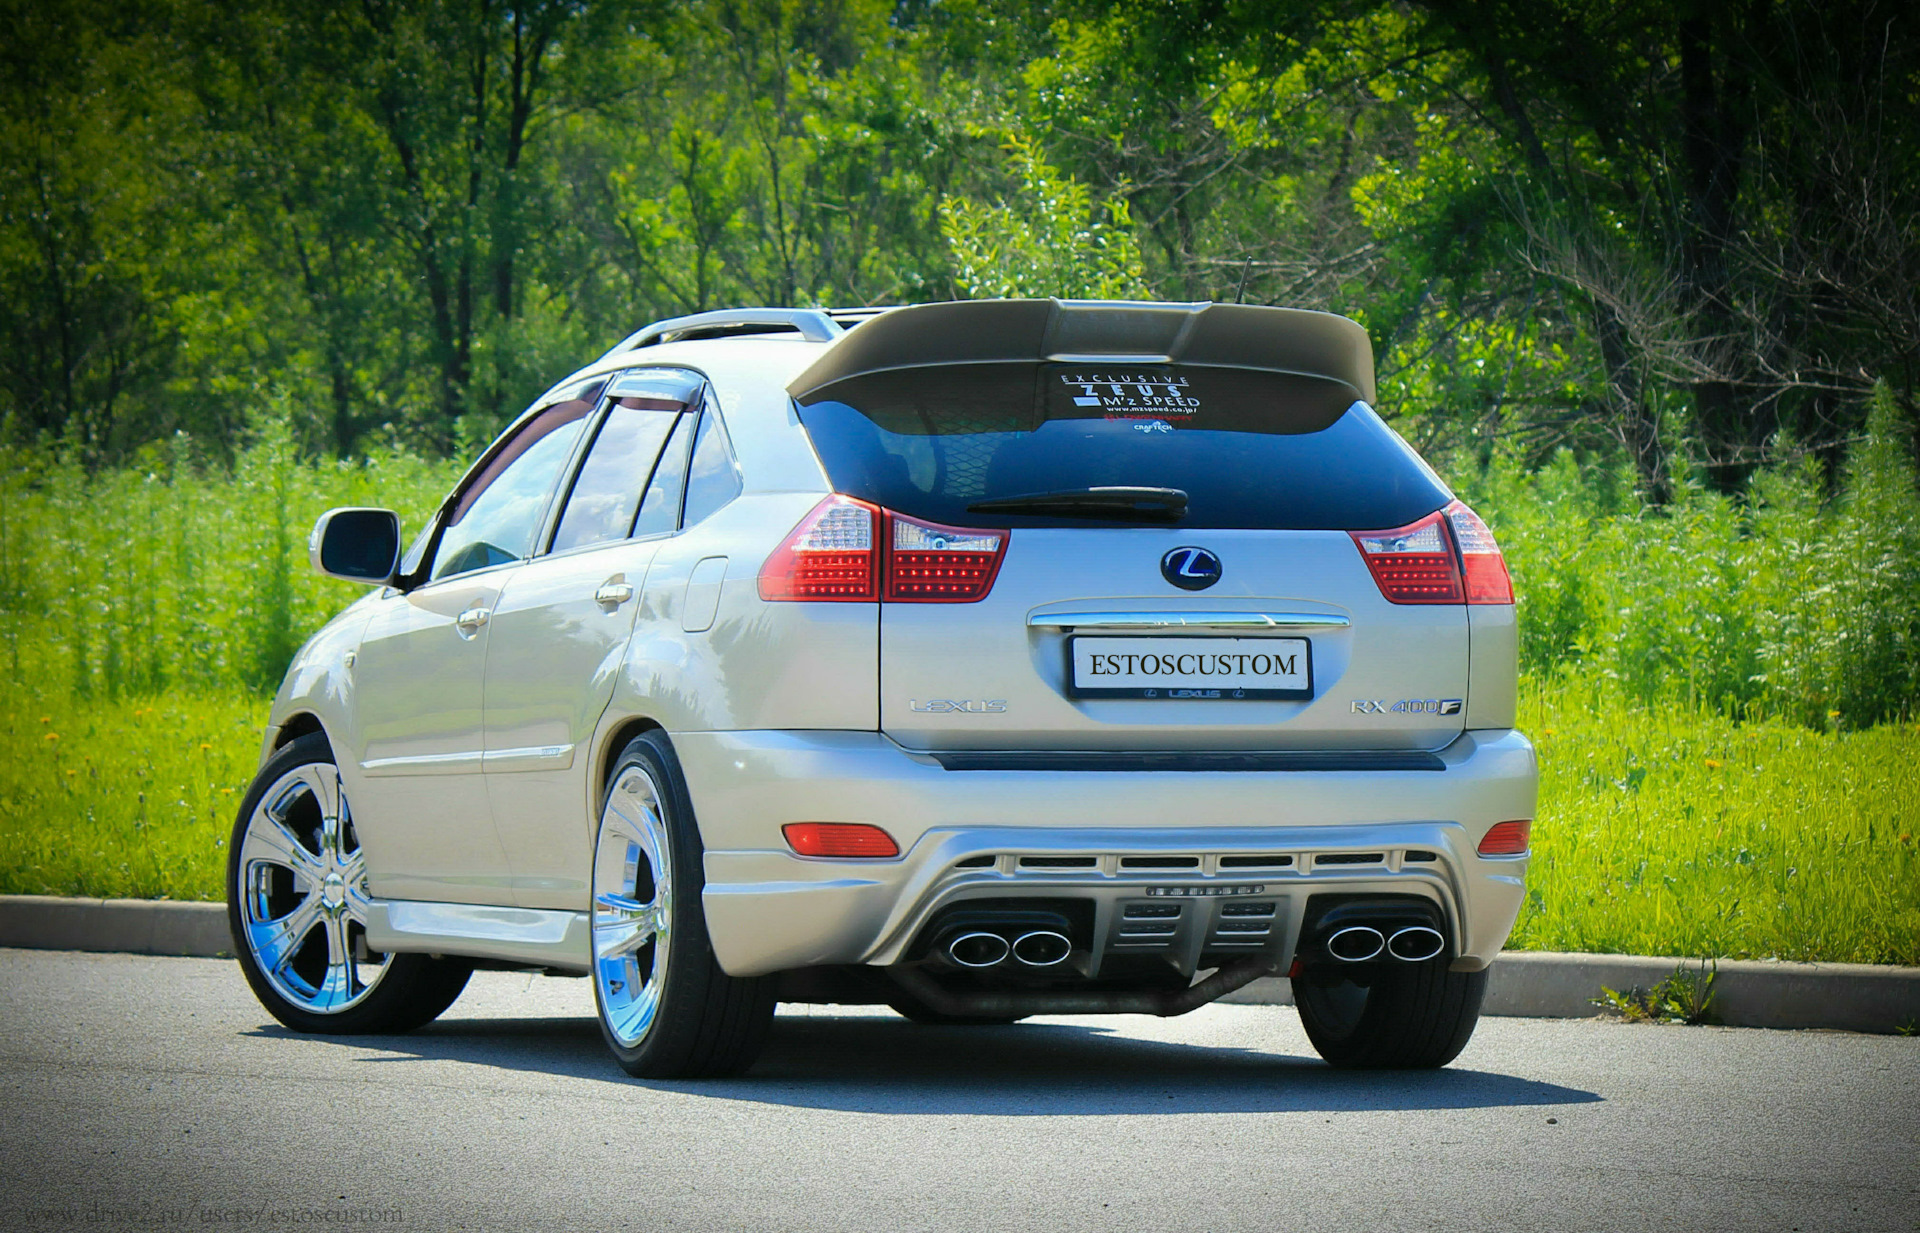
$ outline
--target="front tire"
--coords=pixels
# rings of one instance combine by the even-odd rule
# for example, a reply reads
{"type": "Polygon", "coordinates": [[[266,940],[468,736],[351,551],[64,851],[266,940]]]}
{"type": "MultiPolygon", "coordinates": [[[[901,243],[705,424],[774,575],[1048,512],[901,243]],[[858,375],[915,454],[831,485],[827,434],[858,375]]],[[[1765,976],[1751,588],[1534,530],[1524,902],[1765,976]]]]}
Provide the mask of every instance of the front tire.
{"type": "Polygon", "coordinates": [[[268,759],[242,801],[230,841],[227,881],[230,932],[243,974],[263,1006],[280,1022],[296,1031],[326,1034],[399,1033],[425,1025],[451,1005],[467,983],[472,967],[460,961],[368,951],[365,940],[369,899],[365,863],[336,764],[325,736],[315,733],[296,739],[268,759]]]}
{"type": "Polygon", "coordinates": [[[1442,1067],[1458,1055],[1470,1039],[1478,1019],[1488,977],[1487,971],[1465,973],[1448,971],[1450,961],[1443,957],[1424,962],[1377,965],[1368,985],[1357,984],[1331,965],[1313,965],[1293,981],[1294,998],[1304,1029],[1319,1055],[1335,1067],[1357,1069],[1422,1069],[1442,1067]]]}
{"type": "Polygon", "coordinates": [[[636,1077],[655,1079],[717,1077],[743,1072],[759,1054],[770,1028],[775,1006],[775,983],[769,978],[740,979],[728,976],[713,957],[701,905],[703,849],[677,759],[664,734],[656,731],[634,739],[620,754],[609,777],[595,843],[591,889],[594,993],[602,1034],[622,1067],[636,1077]]]}

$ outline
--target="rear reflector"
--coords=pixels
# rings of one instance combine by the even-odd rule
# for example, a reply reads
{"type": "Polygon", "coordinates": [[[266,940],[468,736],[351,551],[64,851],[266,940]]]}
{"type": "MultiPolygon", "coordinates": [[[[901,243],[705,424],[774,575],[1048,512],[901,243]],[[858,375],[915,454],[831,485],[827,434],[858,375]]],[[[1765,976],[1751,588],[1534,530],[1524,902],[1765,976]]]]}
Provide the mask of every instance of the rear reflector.
{"type": "Polygon", "coordinates": [[[833,494],[822,500],[767,559],[757,578],[760,597],[769,601],[906,602],[975,602],[988,595],[1006,552],[1009,530],[960,528],[916,520],[841,494],[833,494]]]}
{"type": "Polygon", "coordinates": [[[1467,506],[1456,500],[1438,512],[1400,529],[1351,533],[1384,597],[1395,604],[1513,604],[1511,581],[1498,546],[1486,524],[1467,506]]]}
{"type": "Polygon", "coordinates": [[[781,828],[790,848],[799,855],[822,857],[870,858],[890,858],[899,855],[898,845],[886,831],[876,826],[865,824],[801,822],[787,824],[781,828]]]}
{"type": "Polygon", "coordinates": [[[1515,820],[1498,823],[1489,829],[1482,838],[1477,850],[1480,856],[1510,856],[1527,854],[1530,844],[1530,820],[1515,820]]]}

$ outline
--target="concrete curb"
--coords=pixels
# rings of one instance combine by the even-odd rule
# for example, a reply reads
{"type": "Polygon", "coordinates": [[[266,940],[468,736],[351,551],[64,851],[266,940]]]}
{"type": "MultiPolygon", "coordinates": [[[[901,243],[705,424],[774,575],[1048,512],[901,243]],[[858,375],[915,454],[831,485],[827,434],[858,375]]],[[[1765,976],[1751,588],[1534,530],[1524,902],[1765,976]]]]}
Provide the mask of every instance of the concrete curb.
{"type": "MultiPolygon", "coordinates": [[[[1920,967],[1726,960],[1717,965],[1714,1008],[1727,1026],[1835,1029],[1887,1034],[1920,1024],[1920,967]]],[[[0,895],[0,947],[230,958],[232,947],[224,904],[0,895]]],[[[1586,1018],[1600,1013],[1592,1002],[1603,989],[1651,988],[1679,967],[1697,968],[1698,961],[1620,955],[1507,952],[1494,962],[1483,1012],[1489,1015],[1586,1018]]],[[[1224,1001],[1243,1004],[1292,1005],[1291,986],[1285,978],[1266,978],[1225,997],[1224,1001]]]]}
{"type": "Polygon", "coordinates": [[[26,948],[205,957],[232,957],[233,951],[224,904],[166,901],[79,899],[47,896],[0,895],[0,946],[26,948]]]}
{"type": "MultiPolygon", "coordinates": [[[[1726,960],[1717,963],[1713,1009],[1721,1023],[1730,1026],[1799,1029],[1835,1029],[1886,1034],[1920,1025],[1920,968],[1854,964],[1726,960]]],[[[1621,955],[1505,952],[1493,963],[1483,1013],[1500,1016],[1588,1018],[1602,1013],[1593,1003],[1604,987],[1620,991],[1651,988],[1680,967],[1697,972],[1701,961],[1621,955]]],[[[1292,1005],[1291,985],[1283,978],[1266,978],[1222,999],[1232,1003],[1292,1005]]]]}

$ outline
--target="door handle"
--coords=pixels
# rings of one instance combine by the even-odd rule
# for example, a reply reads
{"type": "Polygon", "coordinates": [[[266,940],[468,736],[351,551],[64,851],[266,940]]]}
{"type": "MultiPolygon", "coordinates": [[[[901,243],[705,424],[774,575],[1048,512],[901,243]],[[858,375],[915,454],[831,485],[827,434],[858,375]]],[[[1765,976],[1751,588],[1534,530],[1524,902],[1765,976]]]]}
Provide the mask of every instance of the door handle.
{"type": "Polygon", "coordinates": [[[611,611],[632,598],[634,591],[632,585],[622,582],[609,582],[598,588],[594,596],[596,602],[611,611]]]}
{"type": "Polygon", "coordinates": [[[474,607],[461,612],[454,623],[463,638],[473,638],[481,628],[486,625],[490,617],[490,610],[482,607],[474,607]]]}

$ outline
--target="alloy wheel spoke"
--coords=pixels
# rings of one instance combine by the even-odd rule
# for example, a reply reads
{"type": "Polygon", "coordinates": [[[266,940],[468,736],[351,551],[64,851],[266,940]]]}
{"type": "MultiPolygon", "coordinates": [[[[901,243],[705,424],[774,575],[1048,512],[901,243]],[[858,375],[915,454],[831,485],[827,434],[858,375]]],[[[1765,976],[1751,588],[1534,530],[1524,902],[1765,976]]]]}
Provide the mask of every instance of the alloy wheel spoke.
{"type": "Polygon", "coordinates": [[[325,878],[325,863],[304,845],[284,822],[263,810],[249,827],[243,846],[243,860],[266,860],[289,869],[312,886],[317,886],[325,878]]]}
{"type": "Polygon", "coordinates": [[[313,929],[321,924],[324,914],[320,895],[316,891],[308,894],[291,912],[275,920],[256,923],[251,930],[255,952],[264,968],[271,973],[282,973],[302,948],[313,929]]]}

